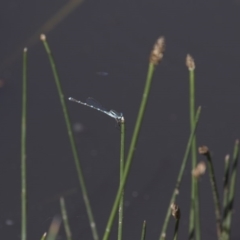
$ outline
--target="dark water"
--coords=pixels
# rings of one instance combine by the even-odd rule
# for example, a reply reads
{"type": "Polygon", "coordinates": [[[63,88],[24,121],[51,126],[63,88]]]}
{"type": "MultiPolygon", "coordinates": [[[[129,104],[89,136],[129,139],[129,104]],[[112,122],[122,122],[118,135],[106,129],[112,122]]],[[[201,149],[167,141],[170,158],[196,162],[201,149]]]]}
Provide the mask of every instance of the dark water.
{"type": "MultiPolygon", "coordinates": [[[[90,96],[99,100],[104,107],[122,112],[125,116],[127,132],[126,139],[128,145],[130,141],[142,93],[147,71],[149,54],[156,39],[163,34],[166,38],[166,51],[163,61],[156,69],[150,96],[139,139],[125,195],[124,240],[132,240],[139,239],[143,220],[147,220],[147,239],[158,239],[165,214],[177,176],[189,133],[188,92],[188,72],[185,66],[186,53],[192,54],[196,62],[196,103],[202,106],[202,113],[198,130],[198,145],[208,145],[213,154],[217,180],[222,193],[223,161],[226,154],[231,153],[235,139],[240,137],[239,89],[240,75],[240,36],[239,32],[240,14],[240,6],[238,2],[230,1],[226,3],[219,1],[160,1],[155,0],[127,1],[87,1],[79,7],[47,35],[48,41],[52,48],[61,79],[65,97],[73,97],[83,100],[90,96]]],[[[52,74],[43,45],[39,42],[28,49],[28,123],[27,134],[28,188],[28,239],[38,239],[47,230],[53,217],[60,213],[58,197],[65,194],[67,207],[74,239],[92,239],[83,202],[69,143],[63,115],[52,74]]],[[[11,55],[50,17],[68,1],[2,1],[0,3],[0,23],[1,43],[0,48],[1,80],[4,84],[0,89],[0,149],[1,153],[0,168],[0,239],[19,239],[20,233],[20,137],[22,64],[20,55],[6,65],[6,59],[11,55]]],[[[118,184],[118,175],[120,132],[113,119],[99,112],[68,101],[69,110],[89,195],[100,235],[102,236],[118,184]]],[[[207,174],[200,179],[202,234],[203,239],[216,239],[213,204],[208,176],[207,174]]],[[[190,185],[190,165],[185,174],[178,202],[182,210],[182,218],[179,239],[186,239],[188,228],[190,185]]],[[[233,219],[233,239],[239,239],[240,235],[237,226],[240,208],[236,204],[233,219]]],[[[239,189],[240,183],[238,178],[236,199],[235,203],[239,202],[239,189]]],[[[111,239],[116,239],[116,225],[111,239]]],[[[64,240],[63,228],[60,234],[64,240]]],[[[169,226],[173,228],[173,221],[169,226]]]]}

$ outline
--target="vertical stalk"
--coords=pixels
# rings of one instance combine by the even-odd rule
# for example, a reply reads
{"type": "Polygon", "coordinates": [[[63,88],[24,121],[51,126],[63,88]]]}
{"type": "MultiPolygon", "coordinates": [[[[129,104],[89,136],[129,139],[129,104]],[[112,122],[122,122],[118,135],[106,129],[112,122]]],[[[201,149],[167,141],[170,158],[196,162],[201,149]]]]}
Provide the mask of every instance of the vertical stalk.
{"type": "Polygon", "coordinates": [[[224,230],[222,235],[224,240],[226,239],[228,240],[230,239],[231,229],[231,224],[233,208],[235,192],[235,188],[237,175],[237,168],[239,156],[239,140],[236,140],[235,143],[233,155],[232,165],[232,169],[230,179],[229,189],[228,204],[227,203],[228,207],[227,212],[226,222],[224,225],[224,230]]]}
{"type": "Polygon", "coordinates": [[[67,130],[71,146],[74,159],[77,172],[83,196],[83,198],[87,212],[88,217],[90,226],[92,231],[93,238],[94,240],[98,240],[99,239],[94,218],[90,204],[86,186],[81,167],[77,150],[75,141],[73,136],[72,129],[64,97],[60,81],[56,67],[50,48],[46,40],[46,36],[43,34],[39,37],[42,41],[48,56],[52,70],[54,77],[59,96],[67,128],[67,130]]]}
{"type": "Polygon", "coordinates": [[[146,234],[146,221],[143,222],[141,237],[141,240],[145,240],[146,234]]]}
{"type": "Polygon", "coordinates": [[[172,194],[169,206],[167,210],[167,214],[166,214],[164,222],[159,239],[160,240],[164,240],[166,237],[166,232],[170,217],[171,213],[171,205],[175,202],[176,198],[179,193],[179,191],[183,175],[184,171],[186,167],[187,160],[189,156],[190,150],[192,145],[192,141],[196,131],[200,115],[201,111],[201,107],[199,107],[196,113],[195,122],[195,124],[193,130],[190,135],[188,141],[186,148],[181,166],[179,172],[175,187],[172,194]]]}
{"type": "MultiPolygon", "coordinates": [[[[199,200],[199,196],[198,183],[197,179],[192,175],[191,188],[191,201],[190,210],[189,231],[189,239],[193,239],[195,235],[195,240],[200,240],[201,237],[200,232],[199,200]]],[[[195,109],[195,78],[194,74],[195,66],[194,59],[189,55],[187,55],[186,62],[186,64],[189,70],[189,90],[190,88],[189,96],[190,118],[190,128],[192,132],[192,130],[194,125],[195,109]]],[[[192,169],[196,168],[197,162],[197,155],[196,138],[196,134],[193,139],[191,151],[192,151],[191,159],[192,157],[192,169]]]]}
{"type": "Polygon", "coordinates": [[[224,191],[223,202],[223,218],[222,216],[223,222],[223,227],[226,219],[228,205],[228,201],[229,185],[229,177],[230,161],[230,156],[228,155],[226,155],[224,163],[224,178],[223,187],[224,191]]]}
{"type": "Polygon", "coordinates": [[[220,240],[222,230],[221,215],[221,211],[219,195],[217,187],[217,185],[215,177],[214,169],[210,152],[208,148],[209,147],[203,146],[201,147],[199,147],[199,153],[206,156],[207,160],[207,163],[209,172],[209,176],[212,189],[214,203],[215,209],[216,222],[217,234],[219,240],[220,240]]]}
{"type": "Polygon", "coordinates": [[[67,212],[65,204],[65,201],[63,197],[61,197],[60,200],[60,205],[62,217],[64,226],[67,239],[68,240],[72,240],[72,236],[68,220],[67,212]]]}
{"type": "MultiPolygon", "coordinates": [[[[123,118],[120,124],[121,132],[120,150],[120,178],[119,187],[121,184],[121,182],[123,178],[124,168],[124,163],[125,145],[125,122],[124,118],[123,118]]],[[[119,211],[118,228],[118,240],[122,240],[123,218],[123,212],[124,194],[124,190],[123,188],[122,194],[119,205],[119,211]]]]}
{"type": "Polygon", "coordinates": [[[231,224],[232,215],[233,205],[234,201],[235,189],[237,174],[237,167],[239,156],[239,140],[236,140],[234,148],[233,158],[233,162],[231,175],[230,182],[229,194],[229,198],[228,202],[229,208],[228,221],[230,227],[231,224]]]}
{"type": "Polygon", "coordinates": [[[26,240],[27,238],[27,202],[26,175],[26,130],[27,100],[27,48],[24,48],[23,53],[23,75],[22,96],[22,113],[21,134],[21,240],[26,240]]]}
{"type": "Polygon", "coordinates": [[[134,154],[136,145],[138,138],[140,130],[141,125],[145,111],[148,98],[152,81],[153,74],[156,66],[158,62],[162,59],[163,55],[164,45],[164,38],[160,37],[155,44],[150,56],[150,60],[148,72],[146,81],[142,98],[134,130],[129,150],[126,160],[123,177],[117,193],[115,199],[105,230],[103,238],[103,240],[108,240],[113,223],[117,210],[124,186],[125,186],[134,154]]]}
{"type": "Polygon", "coordinates": [[[180,209],[178,205],[174,203],[172,203],[171,208],[172,214],[175,219],[176,219],[174,233],[173,240],[177,240],[178,234],[179,225],[180,223],[181,213],[180,209]]]}
{"type": "Polygon", "coordinates": [[[180,219],[177,219],[175,224],[174,235],[173,240],[177,240],[178,235],[178,231],[180,222],[180,219]]]}

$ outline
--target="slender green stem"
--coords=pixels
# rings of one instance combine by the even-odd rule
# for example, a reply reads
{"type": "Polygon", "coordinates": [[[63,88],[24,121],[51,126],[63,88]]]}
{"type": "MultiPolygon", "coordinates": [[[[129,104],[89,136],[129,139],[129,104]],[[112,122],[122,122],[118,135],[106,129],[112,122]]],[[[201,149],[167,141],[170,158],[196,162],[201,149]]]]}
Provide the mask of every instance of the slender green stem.
{"type": "Polygon", "coordinates": [[[41,238],[41,240],[45,240],[47,235],[46,231],[41,238]]]}
{"type": "Polygon", "coordinates": [[[141,236],[141,240],[145,240],[146,234],[146,219],[143,223],[141,236]]]}
{"type": "Polygon", "coordinates": [[[223,221],[222,225],[224,226],[224,223],[227,215],[227,211],[228,205],[227,206],[228,201],[229,185],[229,177],[230,161],[230,156],[228,155],[226,155],[224,163],[225,163],[224,166],[224,179],[223,186],[224,190],[223,203],[223,221]]]}
{"type": "Polygon", "coordinates": [[[53,219],[48,232],[47,235],[46,240],[55,240],[57,237],[57,235],[59,231],[61,223],[61,218],[57,216],[55,217],[53,218],[55,219],[53,219]]]}
{"type": "Polygon", "coordinates": [[[195,118],[195,122],[193,130],[192,130],[188,140],[187,146],[185,151],[183,159],[178,176],[175,188],[172,194],[170,202],[164,222],[159,239],[162,240],[164,240],[166,237],[166,232],[169,221],[171,214],[171,207],[172,203],[174,203],[178,194],[179,194],[179,190],[183,175],[189,155],[191,149],[192,143],[197,127],[200,115],[201,109],[201,107],[200,106],[197,110],[195,118]]]}
{"type": "Polygon", "coordinates": [[[60,199],[60,204],[62,217],[64,226],[67,239],[68,240],[72,240],[72,236],[68,221],[67,212],[64,199],[62,196],[60,199]]]}
{"type": "Polygon", "coordinates": [[[217,185],[215,177],[214,169],[210,152],[208,150],[205,155],[207,159],[207,163],[209,171],[209,176],[211,184],[213,196],[214,204],[215,208],[216,222],[217,231],[218,239],[220,240],[222,230],[222,226],[221,211],[219,195],[217,187],[217,185]]]}
{"type": "MultiPolygon", "coordinates": [[[[200,235],[200,228],[199,203],[199,199],[198,182],[196,178],[192,175],[191,190],[191,204],[190,211],[189,232],[189,239],[193,239],[194,234],[196,240],[200,240],[201,236],[200,235]]],[[[190,102],[190,128],[192,132],[192,130],[194,126],[195,110],[195,82],[194,69],[189,69],[189,78],[190,94],[189,98],[190,102]]],[[[191,158],[192,156],[192,169],[196,168],[197,162],[197,153],[196,140],[196,136],[194,136],[192,144],[192,150],[191,148],[192,153],[191,158]]]]}
{"type": "Polygon", "coordinates": [[[99,239],[97,231],[96,226],[91,208],[89,199],[81,167],[77,150],[75,141],[73,136],[72,129],[67,109],[61,85],[56,67],[50,48],[46,40],[45,34],[44,36],[42,33],[41,38],[42,41],[49,58],[50,63],[53,73],[54,77],[61,103],[65,120],[67,126],[67,130],[69,137],[70,142],[75,163],[76,168],[83,196],[83,198],[87,212],[88,217],[93,237],[94,240],[98,240],[99,239]]]}
{"type": "Polygon", "coordinates": [[[27,107],[27,48],[24,48],[23,53],[23,75],[22,96],[22,114],[21,135],[21,238],[22,240],[26,240],[27,238],[27,201],[26,176],[26,127],[27,107]]]}
{"type": "Polygon", "coordinates": [[[239,140],[236,140],[234,148],[233,157],[232,171],[231,172],[229,189],[228,204],[228,208],[226,220],[226,224],[224,227],[224,231],[223,235],[225,238],[226,239],[230,239],[231,228],[231,224],[233,208],[234,199],[235,193],[235,189],[237,174],[237,167],[239,155],[239,140]]]}
{"type": "Polygon", "coordinates": [[[195,182],[195,201],[194,205],[195,213],[195,239],[197,240],[201,240],[201,236],[200,223],[200,210],[199,193],[199,187],[198,180],[196,177],[193,181],[195,182]]]}
{"type": "MultiPolygon", "coordinates": [[[[189,229],[189,240],[194,239],[195,219],[195,192],[196,192],[195,188],[196,184],[195,185],[196,180],[194,176],[192,176],[191,187],[191,195],[190,210],[189,229]]],[[[195,97],[194,95],[195,91],[194,84],[195,86],[194,74],[194,70],[189,70],[189,85],[190,89],[189,93],[190,107],[190,128],[192,132],[192,115],[193,115],[195,110],[192,111],[192,109],[195,109],[195,97]]],[[[195,164],[195,160],[194,147],[196,146],[196,142],[195,135],[193,139],[192,150],[192,169],[196,168],[195,167],[194,162],[195,164]]]]}
{"type": "MultiPolygon", "coordinates": [[[[123,178],[124,168],[124,166],[125,142],[125,123],[124,119],[123,119],[120,124],[121,130],[121,134],[120,151],[120,180],[119,187],[123,178]]],[[[118,229],[118,240],[122,240],[123,222],[123,210],[124,194],[124,190],[123,188],[122,194],[119,205],[119,212],[118,229]]]]}
{"type": "Polygon", "coordinates": [[[154,64],[150,63],[149,66],[146,83],[145,85],[141,103],[134,130],[127,158],[125,165],[123,177],[116,196],[110,215],[108,221],[103,238],[103,240],[108,240],[109,236],[113,223],[117,210],[122,193],[124,187],[127,180],[127,179],[132,161],[135,150],[136,145],[140,129],[148,98],[152,80],[153,74],[155,68],[154,64]]]}
{"type": "Polygon", "coordinates": [[[180,218],[178,219],[177,219],[175,224],[174,235],[173,240],[177,240],[178,235],[178,231],[180,222],[180,218]]]}

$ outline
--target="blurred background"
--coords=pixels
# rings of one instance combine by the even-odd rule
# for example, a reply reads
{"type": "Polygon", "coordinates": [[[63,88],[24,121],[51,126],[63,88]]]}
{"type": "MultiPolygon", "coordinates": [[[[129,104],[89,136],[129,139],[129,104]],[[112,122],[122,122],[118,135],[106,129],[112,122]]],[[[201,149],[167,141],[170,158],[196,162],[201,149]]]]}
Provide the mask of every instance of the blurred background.
{"type": "MultiPolygon", "coordinates": [[[[28,223],[28,239],[39,239],[48,228],[54,216],[60,214],[59,196],[65,197],[73,239],[92,239],[91,233],[81,193],[61,107],[48,58],[39,37],[40,33],[45,33],[56,61],[65,97],[73,97],[83,101],[90,96],[95,98],[107,108],[123,112],[126,120],[126,154],[130,142],[142,94],[147,72],[149,55],[153,45],[159,36],[166,36],[166,50],[162,63],[156,68],[149,100],[125,193],[124,208],[124,240],[140,239],[143,219],[147,221],[147,239],[158,239],[185,149],[189,134],[188,70],[185,64],[186,55],[190,53],[196,61],[196,104],[202,106],[202,113],[197,134],[197,145],[208,145],[212,153],[218,185],[222,198],[223,172],[225,154],[232,154],[235,139],[240,137],[240,93],[240,33],[240,1],[215,1],[133,0],[129,1],[107,0],[72,0],[32,1],[0,0],[0,160],[0,239],[20,239],[21,214],[20,201],[20,147],[22,68],[22,47],[28,47],[28,94],[27,145],[28,223]]],[[[77,104],[67,101],[69,111],[81,162],[98,230],[102,237],[118,186],[119,176],[119,158],[120,132],[113,119],[99,112],[77,104]]],[[[216,239],[214,208],[209,180],[207,172],[200,180],[201,219],[202,239],[216,239]]],[[[182,214],[179,239],[186,239],[188,231],[191,168],[189,163],[183,181],[178,201],[182,214]]],[[[240,199],[240,178],[238,178],[233,221],[232,240],[240,239],[240,234],[237,224],[240,220],[240,207],[236,204],[240,199]]],[[[110,239],[116,239],[117,225],[115,224],[110,239]]],[[[169,237],[173,234],[174,222],[171,218],[169,237]]],[[[62,227],[58,239],[66,239],[62,227]]],[[[199,155],[198,160],[204,159],[199,155]]]]}

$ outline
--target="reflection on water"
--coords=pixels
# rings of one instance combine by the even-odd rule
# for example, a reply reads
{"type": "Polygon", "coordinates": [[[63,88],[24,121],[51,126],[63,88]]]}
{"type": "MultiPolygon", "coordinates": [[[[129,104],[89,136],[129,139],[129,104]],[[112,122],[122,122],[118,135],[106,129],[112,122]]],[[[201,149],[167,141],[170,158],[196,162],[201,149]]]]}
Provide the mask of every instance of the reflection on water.
{"type": "Polygon", "coordinates": [[[83,132],[85,129],[84,125],[79,122],[77,122],[73,124],[73,131],[77,133],[83,132]]]}
{"type": "Polygon", "coordinates": [[[109,74],[108,72],[97,72],[96,74],[100,76],[104,76],[103,77],[110,75],[109,74]]]}
{"type": "Polygon", "coordinates": [[[14,221],[10,219],[7,219],[5,222],[5,223],[7,226],[11,226],[14,225],[14,221]]]}

